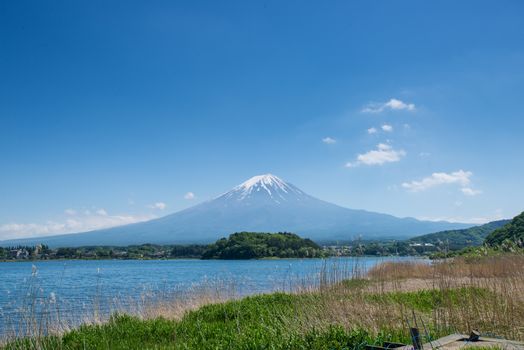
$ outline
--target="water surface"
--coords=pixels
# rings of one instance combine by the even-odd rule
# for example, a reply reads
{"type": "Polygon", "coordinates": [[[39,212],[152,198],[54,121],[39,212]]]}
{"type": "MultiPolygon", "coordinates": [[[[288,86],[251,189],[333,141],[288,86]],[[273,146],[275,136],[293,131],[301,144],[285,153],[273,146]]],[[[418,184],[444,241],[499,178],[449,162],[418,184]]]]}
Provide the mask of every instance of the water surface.
{"type": "Polygon", "coordinates": [[[130,310],[134,307],[157,298],[176,296],[192,290],[207,286],[224,293],[233,293],[237,296],[268,292],[279,290],[288,291],[303,283],[317,283],[322,270],[337,271],[342,275],[351,275],[353,269],[365,270],[382,261],[414,259],[407,257],[367,257],[361,258],[311,259],[249,260],[75,260],[20,262],[0,262],[0,335],[20,331],[36,318],[40,322],[51,314],[70,324],[77,324],[93,315],[93,309],[106,315],[117,310],[130,310]]]}

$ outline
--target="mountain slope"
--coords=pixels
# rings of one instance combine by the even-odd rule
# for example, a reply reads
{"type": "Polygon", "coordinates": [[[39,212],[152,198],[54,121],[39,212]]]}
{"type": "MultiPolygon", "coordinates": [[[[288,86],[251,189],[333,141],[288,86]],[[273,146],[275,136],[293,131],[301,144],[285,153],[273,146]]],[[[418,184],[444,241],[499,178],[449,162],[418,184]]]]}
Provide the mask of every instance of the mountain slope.
{"type": "Polygon", "coordinates": [[[499,245],[506,240],[509,240],[518,244],[523,247],[524,243],[524,212],[515,217],[508,223],[502,227],[494,231],[486,237],[485,243],[492,246],[499,245]]]}
{"type": "Polygon", "coordinates": [[[500,220],[487,223],[483,225],[473,227],[466,229],[442,231],[415,237],[409,240],[412,242],[421,243],[429,243],[436,244],[444,242],[449,245],[451,249],[460,249],[469,246],[478,246],[483,244],[485,238],[492,232],[510,222],[510,220],[500,220]]]}
{"type": "Polygon", "coordinates": [[[123,245],[145,243],[208,243],[234,232],[247,231],[256,232],[293,232],[318,241],[349,240],[361,234],[364,239],[384,237],[391,238],[405,238],[415,235],[450,229],[464,228],[471,225],[443,222],[433,222],[421,221],[411,218],[399,218],[389,215],[359,210],[349,209],[314,198],[291,184],[287,183],[273,175],[267,174],[254,177],[220,196],[214,199],[170,215],[155,220],[90,232],[3,242],[2,245],[13,244],[32,244],[40,242],[53,246],[107,245],[123,245]]]}

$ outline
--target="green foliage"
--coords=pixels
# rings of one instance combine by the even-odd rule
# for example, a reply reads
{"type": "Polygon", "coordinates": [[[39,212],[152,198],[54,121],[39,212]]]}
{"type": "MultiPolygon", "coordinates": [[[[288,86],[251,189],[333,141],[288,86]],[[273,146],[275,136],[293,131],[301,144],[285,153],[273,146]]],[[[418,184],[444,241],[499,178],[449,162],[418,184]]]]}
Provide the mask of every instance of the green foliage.
{"type": "Polygon", "coordinates": [[[408,341],[405,334],[397,331],[383,330],[375,334],[360,328],[346,328],[338,324],[327,325],[317,329],[301,330],[297,323],[301,316],[322,301],[320,295],[294,295],[278,293],[250,297],[235,301],[209,305],[188,313],[179,321],[168,320],[161,318],[150,320],[143,320],[125,315],[116,315],[107,324],[83,326],[60,337],[46,337],[38,340],[24,339],[8,344],[5,349],[62,349],[66,350],[79,349],[204,349],[304,349],[321,350],[344,349],[364,349],[364,344],[378,344],[384,341],[408,341]]]}
{"type": "Polygon", "coordinates": [[[138,318],[125,315],[113,317],[107,324],[90,326],[84,326],[67,334],[62,338],[62,342],[65,348],[77,349],[84,348],[100,348],[100,344],[109,349],[119,349],[134,348],[138,343],[144,348],[161,345],[167,345],[173,342],[174,338],[175,322],[160,318],[151,320],[139,320],[138,318]]]}
{"type": "Polygon", "coordinates": [[[466,229],[442,231],[415,237],[409,240],[410,242],[425,243],[430,243],[441,246],[445,245],[447,249],[454,250],[458,250],[468,246],[479,246],[483,244],[485,238],[492,232],[510,222],[510,220],[498,220],[500,221],[495,221],[479,226],[473,227],[466,229]]]}
{"type": "MultiPolygon", "coordinates": [[[[179,321],[161,318],[145,320],[126,315],[115,315],[109,322],[99,325],[85,325],[60,337],[53,336],[36,339],[22,339],[8,344],[4,349],[61,349],[65,350],[82,349],[227,349],[235,350],[264,349],[303,349],[322,350],[345,349],[364,349],[365,344],[381,344],[385,341],[406,343],[410,341],[403,325],[393,329],[368,330],[360,328],[353,328],[335,323],[304,327],[300,322],[306,317],[316,319],[315,312],[323,308],[326,296],[321,293],[297,294],[274,293],[254,296],[218,304],[210,304],[188,313],[179,321]]],[[[396,292],[367,295],[367,302],[374,303],[381,308],[391,308],[399,305],[408,310],[414,310],[424,313],[431,313],[441,307],[457,307],[473,299],[477,300],[490,299],[494,297],[489,290],[473,287],[465,287],[456,289],[432,290],[423,290],[412,292],[396,292]]],[[[447,333],[445,329],[439,331],[428,329],[433,336],[440,336],[447,333]]],[[[359,281],[352,287],[359,288],[363,282],[359,281]]]]}
{"type": "Polygon", "coordinates": [[[324,257],[324,252],[318,245],[309,239],[303,239],[293,233],[258,233],[243,232],[230,235],[228,239],[224,238],[211,245],[164,245],[146,244],[123,247],[111,246],[89,246],[73,248],[65,247],[50,249],[46,246],[39,246],[38,255],[34,247],[24,247],[0,248],[0,258],[8,260],[31,259],[157,259],[190,258],[219,259],[290,258],[311,258],[324,257]],[[16,254],[19,250],[22,254],[16,254]]]}
{"type": "Polygon", "coordinates": [[[323,257],[322,249],[315,243],[309,239],[304,239],[295,234],[289,233],[267,233],[241,232],[230,235],[229,238],[222,238],[215,243],[209,246],[202,256],[203,259],[250,259],[269,258],[273,257],[278,258],[306,258],[323,257]]]}
{"type": "Polygon", "coordinates": [[[352,279],[347,279],[340,282],[345,288],[358,289],[362,289],[368,286],[370,283],[369,279],[361,278],[350,278],[352,279]]]}
{"type": "Polygon", "coordinates": [[[385,256],[398,255],[402,256],[415,255],[420,255],[425,253],[428,248],[424,247],[416,247],[410,246],[408,242],[398,241],[387,241],[385,242],[372,242],[362,243],[359,250],[365,256],[385,256]]]}
{"type": "Polygon", "coordinates": [[[490,246],[499,246],[507,242],[516,244],[517,246],[524,247],[524,211],[502,227],[494,231],[486,237],[485,243],[490,246]]]}
{"type": "Polygon", "coordinates": [[[500,245],[494,246],[490,246],[486,245],[478,247],[470,247],[462,249],[462,250],[446,252],[438,252],[433,254],[428,257],[431,259],[441,259],[457,257],[462,257],[470,261],[481,258],[489,257],[513,255],[524,255],[524,247],[518,245],[514,242],[506,240],[500,245]]]}
{"type": "Polygon", "coordinates": [[[490,292],[485,289],[473,287],[464,287],[455,289],[441,290],[434,289],[430,290],[422,290],[411,292],[394,292],[382,294],[370,294],[367,298],[372,301],[382,304],[389,305],[393,303],[400,304],[407,308],[423,312],[430,312],[444,305],[460,305],[466,301],[474,298],[478,299],[486,297],[490,292]]]}
{"type": "Polygon", "coordinates": [[[454,252],[434,254],[431,258],[437,259],[442,258],[448,258],[458,256],[469,258],[475,258],[489,256],[494,256],[503,255],[508,253],[517,254],[524,254],[524,212],[523,212],[501,227],[490,233],[486,238],[483,246],[479,247],[470,247],[454,252]]]}
{"type": "Polygon", "coordinates": [[[326,254],[336,256],[411,256],[426,255],[436,249],[434,247],[420,246],[416,246],[410,245],[410,242],[406,241],[387,240],[385,241],[357,241],[349,242],[345,245],[339,246],[335,245],[326,247],[325,250],[326,254]]]}
{"type": "Polygon", "coordinates": [[[162,259],[185,258],[200,258],[205,250],[208,249],[208,245],[163,245],[144,244],[140,245],[133,245],[125,247],[115,246],[88,246],[73,248],[67,247],[63,247],[51,249],[45,245],[35,246],[21,246],[4,248],[0,247],[0,259],[7,260],[32,259],[44,260],[57,259],[162,259]],[[17,250],[25,254],[16,254],[17,250]]]}

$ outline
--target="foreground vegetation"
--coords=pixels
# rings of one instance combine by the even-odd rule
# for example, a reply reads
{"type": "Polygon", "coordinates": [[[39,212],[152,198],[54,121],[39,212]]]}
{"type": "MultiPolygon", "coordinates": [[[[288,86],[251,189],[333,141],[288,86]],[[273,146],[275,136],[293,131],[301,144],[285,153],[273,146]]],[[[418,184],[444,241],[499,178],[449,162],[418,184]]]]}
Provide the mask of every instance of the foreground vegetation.
{"type": "MultiPolygon", "coordinates": [[[[98,318],[87,319],[83,326],[70,330],[67,326],[54,328],[42,323],[39,315],[30,315],[24,320],[30,326],[22,337],[6,343],[3,349],[326,349],[364,349],[365,344],[380,344],[384,341],[409,343],[408,321],[414,314],[423,326],[426,340],[458,332],[467,334],[474,328],[486,335],[524,341],[524,252],[520,235],[524,220],[522,214],[492,234],[495,244],[472,248],[451,259],[436,261],[432,264],[421,262],[391,262],[380,264],[365,273],[358,265],[348,267],[325,266],[316,280],[303,281],[290,293],[276,293],[239,299],[222,297],[220,288],[210,294],[194,295],[187,299],[164,300],[132,315],[116,314],[104,322],[98,318]]],[[[256,234],[240,233],[218,242],[207,251],[210,258],[278,256],[291,247],[293,252],[301,251],[310,257],[320,248],[312,242],[290,234],[256,234]]]]}
{"type": "Polygon", "coordinates": [[[524,270],[524,256],[507,255],[480,258],[473,262],[462,258],[432,264],[409,262],[385,263],[377,266],[364,275],[357,265],[345,270],[338,266],[326,266],[317,281],[306,281],[292,293],[276,293],[231,300],[223,300],[216,296],[202,295],[200,304],[195,298],[187,301],[176,300],[160,305],[153,305],[150,310],[135,316],[115,315],[108,322],[87,324],[77,329],[47,337],[38,329],[31,337],[8,343],[4,349],[361,349],[367,344],[378,344],[385,340],[409,343],[406,321],[414,311],[420,322],[424,322],[430,337],[434,338],[454,332],[468,333],[472,329],[479,329],[482,333],[524,341],[524,270]]]}

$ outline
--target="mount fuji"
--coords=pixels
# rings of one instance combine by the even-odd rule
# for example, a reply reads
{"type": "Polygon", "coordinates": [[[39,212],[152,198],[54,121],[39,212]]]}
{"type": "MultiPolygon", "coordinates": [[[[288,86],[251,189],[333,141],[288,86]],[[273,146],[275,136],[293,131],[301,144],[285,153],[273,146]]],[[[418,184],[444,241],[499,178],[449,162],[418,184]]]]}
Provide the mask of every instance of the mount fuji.
{"type": "Polygon", "coordinates": [[[472,225],[444,222],[421,221],[413,218],[398,218],[390,215],[346,208],[314,198],[293,185],[271,174],[266,174],[253,177],[229,191],[213,199],[164,217],[144,222],[94,231],[45,237],[4,241],[2,245],[46,243],[51,246],[116,245],[125,245],[147,243],[169,244],[178,243],[210,243],[233,232],[244,231],[273,232],[286,231],[293,232],[320,242],[335,241],[348,241],[360,236],[364,239],[391,238],[405,238],[445,230],[466,228],[472,225]]]}

